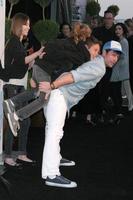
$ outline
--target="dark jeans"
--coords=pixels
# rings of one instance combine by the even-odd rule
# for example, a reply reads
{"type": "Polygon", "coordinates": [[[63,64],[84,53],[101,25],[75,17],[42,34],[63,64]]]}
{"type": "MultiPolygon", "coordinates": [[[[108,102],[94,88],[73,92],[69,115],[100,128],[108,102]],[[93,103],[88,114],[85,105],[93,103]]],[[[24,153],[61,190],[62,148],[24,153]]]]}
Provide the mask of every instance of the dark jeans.
{"type": "MultiPolygon", "coordinates": [[[[19,155],[25,155],[26,153],[27,138],[30,125],[30,119],[28,118],[21,122],[20,123],[20,130],[18,132],[18,147],[19,155]]],[[[5,99],[13,97],[18,94],[23,92],[25,90],[23,86],[20,86],[9,84],[5,85],[4,84],[3,90],[4,88],[4,97],[5,99]]],[[[8,129],[6,133],[4,148],[5,152],[5,156],[7,157],[11,157],[13,145],[13,140],[14,138],[12,133],[10,129],[8,129]]],[[[21,102],[17,105],[16,109],[18,109],[22,107],[23,106],[27,105],[27,100],[23,101],[25,102],[21,102]]]]}
{"type": "MultiPolygon", "coordinates": [[[[38,87],[37,88],[23,91],[22,93],[17,93],[19,94],[10,99],[14,102],[16,113],[21,121],[29,117],[33,114],[40,110],[43,106],[45,102],[45,93],[41,92],[40,93],[40,94],[37,98],[38,87]],[[25,101],[29,103],[25,104],[24,103],[25,101]],[[22,105],[18,108],[17,110],[18,105],[22,105]]],[[[32,77],[35,82],[36,82],[37,86],[38,86],[39,82],[44,81],[50,82],[51,81],[50,77],[47,72],[46,72],[39,67],[38,65],[34,65],[33,68],[32,77]]]]}
{"type": "Polygon", "coordinates": [[[37,91],[38,93],[37,89],[32,89],[30,90],[26,90],[23,92],[17,95],[12,98],[11,99],[15,106],[15,107],[16,113],[19,118],[21,121],[29,117],[33,114],[40,110],[40,109],[44,107],[43,106],[45,102],[45,93],[41,92],[40,93],[39,97],[37,97],[37,91]],[[31,101],[32,99],[33,101],[25,105],[22,103],[26,101],[28,102],[31,101]],[[21,105],[23,106],[19,107],[21,109],[16,109],[19,106],[17,105],[21,105]]]}

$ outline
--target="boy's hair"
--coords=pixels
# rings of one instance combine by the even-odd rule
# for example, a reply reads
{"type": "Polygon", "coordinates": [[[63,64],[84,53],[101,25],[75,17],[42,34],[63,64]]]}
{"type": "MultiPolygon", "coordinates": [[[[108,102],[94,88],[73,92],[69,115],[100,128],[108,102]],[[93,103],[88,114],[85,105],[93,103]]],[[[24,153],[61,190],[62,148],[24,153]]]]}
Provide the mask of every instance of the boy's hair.
{"type": "Polygon", "coordinates": [[[100,48],[102,44],[102,42],[98,40],[98,39],[93,36],[89,36],[91,37],[87,38],[85,43],[86,43],[89,49],[92,45],[99,44],[100,48]]]}
{"type": "Polygon", "coordinates": [[[10,30],[11,34],[15,35],[19,37],[20,37],[20,36],[22,32],[22,25],[25,25],[29,19],[30,22],[29,16],[25,15],[27,14],[22,13],[18,13],[14,15],[12,19],[11,28],[10,30]]]}

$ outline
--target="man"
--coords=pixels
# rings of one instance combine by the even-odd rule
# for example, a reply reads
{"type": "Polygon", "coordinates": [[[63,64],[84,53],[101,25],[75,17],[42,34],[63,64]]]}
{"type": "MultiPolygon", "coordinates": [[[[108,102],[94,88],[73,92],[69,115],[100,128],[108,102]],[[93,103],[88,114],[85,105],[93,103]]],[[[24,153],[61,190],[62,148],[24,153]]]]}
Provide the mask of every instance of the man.
{"type": "Polygon", "coordinates": [[[60,141],[63,136],[63,128],[67,111],[73,106],[77,104],[91,88],[95,87],[96,85],[105,74],[105,70],[107,66],[111,68],[119,60],[119,56],[122,52],[122,49],[120,43],[115,41],[108,41],[103,47],[102,56],[99,56],[93,60],[85,63],[76,69],[64,74],[59,78],[50,84],[49,82],[41,82],[39,86],[40,90],[49,94],[50,92],[50,97],[47,103],[44,107],[44,111],[46,119],[45,138],[45,142],[43,154],[42,169],[42,179],[46,179],[45,184],[51,186],[62,187],[67,188],[71,188],[78,187],[76,183],[61,176],[59,169],[60,162],[61,158],[60,151],[60,144],[59,146],[60,141]]]}
{"type": "MultiPolygon", "coordinates": [[[[112,69],[108,67],[106,69],[106,72],[104,76],[100,82],[100,87],[94,88],[91,92],[97,96],[100,94],[99,98],[94,100],[93,102],[94,106],[98,108],[96,112],[97,120],[99,122],[103,122],[103,115],[102,117],[103,110],[108,113],[107,108],[105,110],[105,105],[107,104],[107,100],[110,94],[109,93],[110,84],[110,80],[112,72],[112,69]]],[[[103,26],[95,28],[92,33],[98,40],[102,41],[102,45],[103,45],[107,42],[114,39],[114,16],[112,12],[108,10],[107,9],[104,13],[103,24],[103,26]]]]}
{"type": "Polygon", "coordinates": [[[93,34],[100,42],[101,40],[103,45],[108,41],[112,40],[114,37],[114,16],[112,12],[107,10],[107,11],[104,12],[103,25],[103,26],[98,27],[93,29],[92,35],[93,34]]]}

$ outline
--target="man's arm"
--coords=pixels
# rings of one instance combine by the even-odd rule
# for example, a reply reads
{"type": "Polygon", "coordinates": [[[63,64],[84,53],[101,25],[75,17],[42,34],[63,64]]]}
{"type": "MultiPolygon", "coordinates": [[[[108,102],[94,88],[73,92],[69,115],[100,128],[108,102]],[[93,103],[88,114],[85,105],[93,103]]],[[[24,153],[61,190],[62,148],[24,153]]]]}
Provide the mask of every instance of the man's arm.
{"type": "Polygon", "coordinates": [[[74,83],[74,79],[72,73],[70,72],[68,73],[66,73],[62,75],[57,79],[51,83],[47,82],[40,82],[39,87],[40,91],[46,92],[47,94],[47,92],[60,87],[68,84],[74,83]]]}

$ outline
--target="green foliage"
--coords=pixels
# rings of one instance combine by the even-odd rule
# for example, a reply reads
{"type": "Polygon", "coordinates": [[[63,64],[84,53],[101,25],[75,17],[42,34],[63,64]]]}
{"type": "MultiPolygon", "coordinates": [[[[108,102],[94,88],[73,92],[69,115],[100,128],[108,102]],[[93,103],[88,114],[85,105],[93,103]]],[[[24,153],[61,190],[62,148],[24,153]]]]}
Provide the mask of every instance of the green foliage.
{"type": "Polygon", "coordinates": [[[93,0],[89,1],[88,0],[86,7],[86,13],[90,16],[99,15],[99,13],[101,9],[100,4],[97,2],[93,0]]]}
{"type": "Polygon", "coordinates": [[[39,20],[33,27],[33,29],[34,33],[38,40],[42,43],[46,41],[48,41],[57,37],[57,35],[59,32],[59,27],[57,23],[51,20],[39,20]]]}
{"type": "Polygon", "coordinates": [[[33,0],[42,7],[42,12],[43,20],[45,20],[45,8],[49,5],[52,0],[33,0]]]}
{"type": "Polygon", "coordinates": [[[48,6],[51,1],[52,0],[33,0],[43,8],[44,6],[44,8],[48,6]]]}
{"type": "Polygon", "coordinates": [[[13,7],[13,6],[17,4],[20,0],[8,0],[10,4],[10,7],[8,15],[8,19],[10,19],[13,7]]]}
{"type": "Polygon", "coordinates": [[[18,3],[20,1],[18,0],[8,0],[9,2],[9,3],[14,5],[18,3]]]}
{"type": "Polygon", "coordinates": [[[119,7],[116,5],[112,5],[108,7],[107,10],[111,11],[114,15],[114,17],[118,15],[119,11],[119,7]]]}
{"type": "Polygon", "coordinates": [[[9,37],[11,36],[10,33],[11,24],[11,20],[6,18],[5,25],[5,41],[6,41],[11,38],[9,37]]]}

